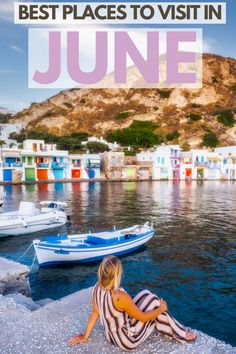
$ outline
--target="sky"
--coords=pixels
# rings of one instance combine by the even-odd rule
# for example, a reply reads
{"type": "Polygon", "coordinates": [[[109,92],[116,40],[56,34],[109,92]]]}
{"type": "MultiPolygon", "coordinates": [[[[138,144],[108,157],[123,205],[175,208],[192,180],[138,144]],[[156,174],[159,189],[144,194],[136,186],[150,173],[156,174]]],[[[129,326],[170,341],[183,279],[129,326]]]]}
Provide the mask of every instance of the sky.
{"type": "MultiPolygon", "coordinates": [[[[40,102],[58,93],[62,89],[28,89],[28,27],[24,25],[15,25],[13,19],[13,0],[0,0],[0,106],[10,110],[19,111],[27,107],[33,102],[40,102]]],[[[236,0],[227,0],[227,23],[224,25],[199,25],[203,30],[203,48],[204,52],[212,53],[236,59],[236,44],[235,40],[236,34],[236,0]]],[[[176,27],[187,28],[188,26],[181,25],[176,27]]],[[[213,2],[211,1],[198,1],[201,2],[213,2]]],[[[192,28],[197,26],[189,25],[192,28]]],[[[67,2],[65,0],[57,2],[67,2]]],[[[162,0],[163,3],[168,1],[162,0]]],[[[190,3],[195,1],[187,1],[190,3]]],[[[166,27],[173,27],[169,25],[166,27]]],[[[48,1],[44,1],[46,4],[48,1]]],[[[180,3],[185,1],[179,1],[180,3]]]]}

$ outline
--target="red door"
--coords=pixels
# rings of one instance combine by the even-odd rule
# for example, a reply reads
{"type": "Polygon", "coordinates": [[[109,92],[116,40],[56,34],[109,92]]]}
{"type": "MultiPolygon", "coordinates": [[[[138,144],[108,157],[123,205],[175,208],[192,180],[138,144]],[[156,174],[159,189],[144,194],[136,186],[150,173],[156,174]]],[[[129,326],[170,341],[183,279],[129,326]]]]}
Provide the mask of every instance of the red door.
{"type": "Polygon", "coordinates": [[[186,169],[186,177],[191,177],[192,173],[192,169],[186,169]]]}

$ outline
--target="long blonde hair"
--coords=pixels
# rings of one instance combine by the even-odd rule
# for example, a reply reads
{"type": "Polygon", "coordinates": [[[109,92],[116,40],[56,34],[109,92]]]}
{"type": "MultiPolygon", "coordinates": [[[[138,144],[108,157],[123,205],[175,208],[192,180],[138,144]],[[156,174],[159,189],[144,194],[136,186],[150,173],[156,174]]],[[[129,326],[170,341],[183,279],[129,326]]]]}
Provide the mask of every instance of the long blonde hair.
{"type": "Polygon", "coordinates": [[[98,282],[102,289],[107,290],[113,290],[111,289],[117,290],[119,289],[122,275],[122,266],[121,262],[117,257],[113,256],[108,256],[103,259],[103,260],[100,265],[98,271],[98,282]]]}

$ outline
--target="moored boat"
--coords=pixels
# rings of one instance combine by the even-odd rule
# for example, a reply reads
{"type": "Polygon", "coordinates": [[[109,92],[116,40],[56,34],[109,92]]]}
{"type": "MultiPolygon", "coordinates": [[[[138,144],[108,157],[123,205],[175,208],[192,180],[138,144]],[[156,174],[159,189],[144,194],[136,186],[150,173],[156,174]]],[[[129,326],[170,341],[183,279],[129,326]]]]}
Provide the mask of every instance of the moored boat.
{"type": "Polygon", "coordinates": [[[0,214],[0,237],[19,235],[32,233],[49,229],[56,228],[67,223],[67,217],[64,210],[66,203],[54,201],[44,201],[40,202],[41,208],[36,207],[35,203],[22,201],[20,205],[18,210],[12,212],[8,212],[0,214]]]}
{"type": "Polygon", "coordinates": [[[37,258],[40,266],[48,266],[58,264],[90,262],[99,260],[108,255],[122,255],[138,249],[148,242],[153,237],[155,230],[147,223],[143,225],[136,225],[129,228],[107,232],[92,233],[60,236],[50,236],[43,238],[40,240],[34,240],[33,243],[37,258]]]}

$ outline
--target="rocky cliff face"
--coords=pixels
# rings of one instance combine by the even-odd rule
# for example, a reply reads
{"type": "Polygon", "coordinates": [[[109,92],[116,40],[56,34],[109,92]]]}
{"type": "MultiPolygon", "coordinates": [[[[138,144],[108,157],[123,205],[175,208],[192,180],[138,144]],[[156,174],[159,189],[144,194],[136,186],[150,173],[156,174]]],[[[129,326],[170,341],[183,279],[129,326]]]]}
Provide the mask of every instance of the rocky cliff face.
{"type": "Polygon", "coordinates": [[[203,136],[209,129],[216,133],[222,145],[236,143],[236,124],[230,127],[218,122],[215,112],[229,110],[235,114],[236,110],[236,60],[208,54],[203,56],[203,87],[199,89],[103,89],[73,89],[64,91],[44,102],[32,104],[29,108],[19,113],[12,119],[16,122],[24,122],[28,130],[46,131],[58,135],[63,135],[77,131],[86,131],[92,134],[102,135],[110,130],[127,127],[135,120],[148,120],[155,121],[160,134],[167,134],[176,130],[180,133],[179,143],[187,142],[193,147],[198,145],[201,141],[203,136]]]}

